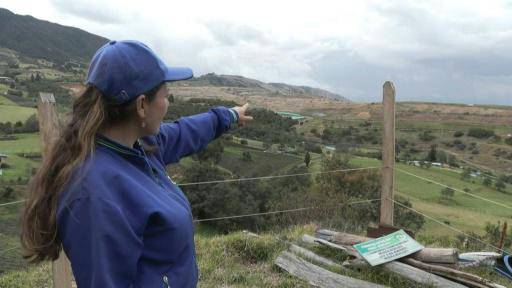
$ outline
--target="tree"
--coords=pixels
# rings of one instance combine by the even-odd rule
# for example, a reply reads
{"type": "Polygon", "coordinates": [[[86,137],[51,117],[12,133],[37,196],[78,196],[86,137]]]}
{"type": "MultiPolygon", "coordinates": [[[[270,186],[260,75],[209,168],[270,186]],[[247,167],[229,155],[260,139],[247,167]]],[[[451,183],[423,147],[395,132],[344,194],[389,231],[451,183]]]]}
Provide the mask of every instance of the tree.
{"type": "Polygon", "coordinates": [[[307,166],[308,168],[311,161],[311,157],[309,151],[306,151],[305,157],[304,158],[304,162],[306,166],[306,168],[307,166]]]}
{"type": "Polygon", "coordinates": [[[252,156],[250,152],[248,151],[244,151],[242,154],[242,161],[249,162],[253,161],[252,160],[252,156]]]}
{"type": "Polygon", "coordinates": [[[457,162],[457,158],[453,155],[449,154],[448,157],[447,161],[449,165],[453,167],[457,167],[459,166],[457,162]]]}
{"type": "Polygon", "coordinates": [[[495,186],[495,187],[498,191],[503,192],[505,191],[506,187],[506,185],[504,181],[500,178],[496,181],[495,186]]]}
{"type": "Polygon", "coordinates": [[[35,79],[33,74],[32,73],[30,78],[31,82],[34,82],[34,78],[35,79]]]}
{"type": "Polygon", "coordinates": [[[470,178],[471,176],[471,169],[467,168],[464,168],[463,173],[462,171],[461,178],[462,180],[466,180],[470,178]]]}
{"type": "Polygon", "coordinates": [[[448,163],[448,158],[447,154],[443,151],[442,150],[438,150],[437,152],[436,159],[437,157],[437,162],[446,163],[448,163]]]}
{"type": "Polygon", "coordinates": [[[486,176],[483,181],[483,185],[487,187],[493,186],[492,185],[492,180],[491,178],[486,176]]]}
{"type": "Polygon", "coordinates": [[[205,149],[198,153],[194,156],[200,163],[210,162],[214,164],[218,164],[220,161],[222,157],[222,155],[224,151],[224,146],[222,140],[223,139],[217,139],[209,144],[205,149]]]}
{"type": "MultiPolygon", "coordinates": [[[[194,216],[200,219],[217,217],[229,215],[239,215],[255,213],[259,212],[260,201],[261,195],[258,195],[257,186],[242,182],[238,183],[214,183],[206,185],[200,185],[184,186],[183,190],[190,202],[194,216]]],[[[231,177],[228,173],[212,165],[203,165],[194,161],[193,164],[186,168],[184,173],[185,177],[184,182],[199,182],[225,179],[231,177]]],[[[207,222],[207,224],[226,232],[231,230],[244,229],[254,229],[260,219],[257,217],[246,217],[239,218],[207,222]]]]}
{"type": "Polygon", "coordinates": [[[455,191],[454,189],[448,187],[441,189],[441,197],[446,200],[453,198],[455,191]]]}
{"type": "Polygon", "coordinates": [[[6,186],[0,194],[0,201],[5,202],[14,200],[16,198],[15,195],[14,189],[9,186],[6,186]]]}
{"type": "Polygon", "coordinates": [[[435,145],[431,145],[431,147],[426,159],[428,161],[432,162],[436,162],[437,160],[437,145],[433,144],[435,145]]]}
{"type": "Polygon", "coordinates": [[[35,81],[37,81],[37,82],[41,80],[41,77],[39,72],[38,71],[35,77],[35,81]]]}
{"type": "Polygon", "coordinates": [[[495,133],[493,130],[489,130],[481,128],[471,128],[468,132],[468,136],[480,139],[486,139],[491,137],[495,135],[495,133]]]}
{"type": "Polygon", "coordinates": [[[429,142],[435,139],[436,138],[432,133],[431,131],[427,130],[422,132],[418,135],[419,139],[425,142],[429,142]]]}

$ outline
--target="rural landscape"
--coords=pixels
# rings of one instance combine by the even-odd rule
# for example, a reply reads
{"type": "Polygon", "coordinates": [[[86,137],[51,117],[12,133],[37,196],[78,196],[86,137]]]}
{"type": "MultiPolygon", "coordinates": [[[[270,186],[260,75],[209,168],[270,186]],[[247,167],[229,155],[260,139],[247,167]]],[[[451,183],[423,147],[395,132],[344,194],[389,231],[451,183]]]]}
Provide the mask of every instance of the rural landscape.
{"type": "MultiPolygon", "coordinates": [[[[313,87],[264,82],[242,76],[217,74],[212,72],[188,80],[167,84],[172,97],[165,121],[176,121],[182,117],[204,112],[215,106],[232,107],[250,103],[249,113],[255,120],[218,138],[199,154],[181,159],[179,164],[167,166],[167,172],[189,198],[195,220],[195,238],[200,274],[199,287],[311,287],[308,282],[292,276],[274,265],[276,258],[305,234],[314,235],[317,229],[328,229],[365,236],[367,228],[379,225],[379,219],[384,116],[382,103],[353,102],[348,96],[313,87]],[[262,214],[249,217],[214,219],[229,216],[262,214]],[[267,211],[293,211],[289,213],[267,214],[267,211]]],[[[512,106],[418,102],[396,102],[394,198],[400,204],[394,206],[395,225],[412,231],[417,241],[428,247],[458,248],[460,252],[479,251],[497,252],[496,245],[509,252],[512,248],[512,228],[502,235],[503,226],[512,222],[512,106]]],[[[65,122],[74,98],[82,89],[90,58],[96,49],[110,40],[81,30],[15,14],[0,7],[0,161],[0,287],[52,287],[52,264],[30,265],[23,259],[20,244],[20,214],[24,206],[27,183],[41,163],[41,139],[37,106],[40,93],[53,93],[60,121],[65,122]],[[27,35],[41,35],[37,39],[27,35]]],[[[417,284],[383,269],[367,267],[348,271],[334,267],[324,267],[339,274],[391,287],[434,287],[429,285],[417,284]]],[[[469,268],[464,270],[509,288],[512,282],[486,268],[469,268]]],[[[331,247],[310,245],[315,253],[343,262],[348,257],[331,247]]]]}

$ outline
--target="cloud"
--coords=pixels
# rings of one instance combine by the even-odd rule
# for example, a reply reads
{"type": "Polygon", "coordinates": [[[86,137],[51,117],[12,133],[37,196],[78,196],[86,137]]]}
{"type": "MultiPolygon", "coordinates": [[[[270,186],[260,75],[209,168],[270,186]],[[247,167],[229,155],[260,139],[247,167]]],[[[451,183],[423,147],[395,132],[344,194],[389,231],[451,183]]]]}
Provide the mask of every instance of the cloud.
{"type": "Polygon", "coordinates": [[[98,1],[96,0],[92,1],[76,0],[72,1],[60,0],[50,0],[51,4],[61,12],[83,19],[103,24],[119,24],[125,22],[125,17],[119,11],[123,11],[122,6],[115,7],[107,1],[98,1]]]}
{"type": "MultiPolygon", "coordinates": [[[[511,91],[512,41],[512,6],[510,1],[493,0],[460,0],[400,1],[396,0],[336,1],[321,0],[292,3],[272,0],[240,1],[219,0],[215,1],[175,2],[147,0],[143,3],[115,0],[104,2],[98,0],[84,1],[46,0],[53,9],[46,8],[34,11],[40,19],[44,13],[54,22],[75,26],[111,39],[138,39],[148,44],[170,64],[193,67],[196,75],[212,72],[223,74],[236,74],[268,82],[280,82],[326,88],[357,101],[380,101],[382,82],[392,80],[397,88],[397,99],[405,100],[499,104],[512,105],[511,91]]],[[[32,14],[30,5],[25,5],[23,1],[0,1],[0,6],[17,7],[17,11],[32,14]]]]}

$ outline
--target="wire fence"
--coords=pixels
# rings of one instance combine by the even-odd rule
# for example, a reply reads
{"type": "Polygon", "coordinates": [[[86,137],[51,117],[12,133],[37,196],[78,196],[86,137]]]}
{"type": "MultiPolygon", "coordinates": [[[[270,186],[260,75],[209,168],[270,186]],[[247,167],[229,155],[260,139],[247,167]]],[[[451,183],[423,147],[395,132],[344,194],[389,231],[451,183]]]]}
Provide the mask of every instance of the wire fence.
{"type": "MultiPolygon", "coordinates": [[[[323,171],[302,173],[289,174],[279,175],[275,175],[256,177],[245,178],[227,179],[216,180],[186,183],[181,184],[177,183],[176,185],[180,187],[189,186],[210,184],[225,183],[238,182],[249,181],[266,180],[282,178],[294,177],[301,176],[318,175],[323,174],[338,173],[342,173],[358,171],[371,170],[379,169],[382,167],[375,166],[371,167],[354,168],[344,169],[336,169],[327,171],[323,171]]],[[[13,205],[25,202],[26,198],[21,200],[12,201],[10,202],[0,203],[0,207],[13,205]]]]}
{"type": "MultiPolygon", "coordinates": [[[[21,255],[21,247],[19,241],[20,226],[19,219],[26,199],[21,199],[0,203],[0,215],[2,219],[0,223],[0,273],[15,269],[26,268],[26,264],[21,255]]],[[[214,221],[222,221],[240,219],[252,217],[281,217],[279,218],[265,218],[261,221],[267,221],[272,219],[276,222],[302,224],[301,220],[308,219],[304,214],[304,212],[316,210],[323,210],[314,215],[323,215],[327,220],[323,224],[328,225],[334,220],[340,221],[339,213],[335,211],[341,207],[345,207],[358,204],[370,204],[381,199],[368,199],[366,200],[360,200],[344,203],[333,203],[333,205],[313,206],[299,206],[298,208],[282,209],[271,209],[256,213],[251,213],[194,219],[193,222],[197,224],[204,223],[210,223],[214,221]],[[290,214],[298,214],[295,216],[284,216],[290,214]]],[[[186,187],[210,184],[255,181],[267,181],[293,177],[311,176],[334,173],[348,173],[362,171],[367,171],[380,169],[380,167],[364,167],[360,168],[334,169],[327,171],[285,174],[281,175],[273,175],[257,177],[230,179],[224,179],[212,181],[192,182],[176,184],[181,187],[186,187]]]]}
{"type": "Polygon", "coordinates": [[[458,234],[463,235],[469,239],[470,239],[483,245],[495,249],[500,252],[510,254],[508,251],[486,242],[461,230],[454,227],[448,224],[444,223],[444,222],[424,213],[412,208],[405,205],[393,199],[387,198],[385,198],[392,201],[396,204],[405,209],[409,210],[430,220],[455,232],[460,233],[458,234]]]}
{"type": "MultiPolygon", "coordinates": [[[[21,256],[19,240],[19,224],[18,219],[19,211],[14,208],[10,210],[0,210],[0,216],[6,217],[0,224],[0,273],[6,271],[25,267],[26,263],[21,256]],[[9,212],[1,215],[3,211],[9,212]]],[[[374,198],[372,199],[360,200],[343,203],[333,203],[332,207],[320,206],[309,206],[287,209],[280,209],[262,212],[194,219],[193,222],[197,224],[218,221],[255,217],[269,216],[274,215],[299,213],[312,210],[327,209],[340,209],[340,207],[362,204],[369,204],[380,201],[381,199],[374,198]]],[[[339,169],[324,171],[254,177],[231,179],[221,179],[217,180],[183,183],[176,184],[180,187],[186,187],[211,184],[269,180],[293,177],[308,176],[318,175],[332,173],[345,173],[369,170],[377,170],[383,168],[380,166],[344,169],[339,169]]],[[[488,247],[507,254],[507,250],[486,242],[479,238],[416,209],[403,204],[396,200],[387,198],[402,208],[406,209],[424,217],[465,237],[488,247]]],[[[395,168],[396,171],[439,186],[444,187],[485,202],[508,209],[512,209],[512,206],[461,190],[442,183],[399,168],[395,168]]],[[[25,198],[2,203],[0,203],[0,208],[10,208],[25,202],[25,198]]],[[[397,130],[408,131],[423,131],[428,129],[403,128],[397,130]]],[[[450,131],[445,129],[438,129],[444,131],[450,131]]]]}
{"type": "Polygon", "coordinates": [[[395,168],[395,170],[400,172],[422,180],[430,183],[438,185],[445,188],[452,189],[452,190],[466,195],[486,202],[512,210],[512,206],[511,206],[498,202],[492,200],[472,193],[467,192],[463,190],[452,187],[438,182],[415,174],[404,170],[399,168],[395,168]]]}

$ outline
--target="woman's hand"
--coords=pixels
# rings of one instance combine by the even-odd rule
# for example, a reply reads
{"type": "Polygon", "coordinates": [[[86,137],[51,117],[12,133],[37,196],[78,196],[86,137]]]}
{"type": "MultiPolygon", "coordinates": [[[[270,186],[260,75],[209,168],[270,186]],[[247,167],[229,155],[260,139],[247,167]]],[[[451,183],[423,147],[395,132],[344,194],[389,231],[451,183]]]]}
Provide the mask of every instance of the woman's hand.
{"type": "Polygon", "coordinates": [[[241,106],[236,106],[231,109],[235,110],[237,112],[239,117],[238,122],[238,126],[242,126],[246,123],[253,120],[253,117],[251,116],[247,116],[246,113],[247,108],[248,110],[249,105],[247,102],[245,105],[241,106]]]}

